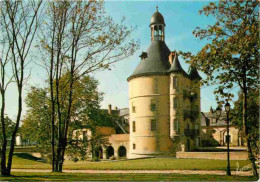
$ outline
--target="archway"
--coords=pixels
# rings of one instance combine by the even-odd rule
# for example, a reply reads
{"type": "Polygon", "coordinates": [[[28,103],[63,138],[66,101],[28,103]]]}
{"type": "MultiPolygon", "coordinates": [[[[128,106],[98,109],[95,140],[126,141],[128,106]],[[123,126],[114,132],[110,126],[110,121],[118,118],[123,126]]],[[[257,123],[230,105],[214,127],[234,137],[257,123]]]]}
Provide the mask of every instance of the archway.
{"type": "Polygon", "coordinates": [[[103,159],[103,150],[101,146],[99,147],[95,150],[95,156],[99,158],[99,159],[103,159]]]}
{"type": "Polygon", "coordinates": [[[108,159],[112,156],[114,156],[114,148],[112,146],[108,146],[110,147],[107,147],[106,152],[106,158],[108,159]]]}
{"type": "Polygon", "coordinates": [[[120,146],[118,150],[118,156],[121,157],[126,157],[126,148],[124,146],[120,146]]]}

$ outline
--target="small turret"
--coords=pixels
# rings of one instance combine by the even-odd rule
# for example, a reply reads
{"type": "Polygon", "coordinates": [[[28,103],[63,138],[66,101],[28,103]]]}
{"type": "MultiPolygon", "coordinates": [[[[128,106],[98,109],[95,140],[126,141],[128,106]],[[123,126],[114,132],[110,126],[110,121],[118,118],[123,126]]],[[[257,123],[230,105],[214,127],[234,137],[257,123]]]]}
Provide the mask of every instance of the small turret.
{"type": "Polygon", "coordinates": [[[150,26],[151,30],[151,41],[155,41],[159,40],[164,41],[165,39],[165,32],[164,34],[165,30],[164,29],[166,25],[165,26],[164,18],[161,13],[158,12],[158,5],[156,8],[156,12],[152,15],[151,20],[150,26]]]}
{"type": "Polygon", "coordinates": [[[170,69],[169,72],[170,73],[183,73],[184,76],[188,76],[188,75],[183,69],[181,66],[180,62],[179,61],[177,52],[175,52],[175,53],[174,57],[175,56],[170,69]]]}
{"type": "Polygon", "coordinates": [[[202,79],[197,70],[195,66],[191,66],[191,67],[190,71],[189,76],[191,80],[201,80],[202,79]]]}

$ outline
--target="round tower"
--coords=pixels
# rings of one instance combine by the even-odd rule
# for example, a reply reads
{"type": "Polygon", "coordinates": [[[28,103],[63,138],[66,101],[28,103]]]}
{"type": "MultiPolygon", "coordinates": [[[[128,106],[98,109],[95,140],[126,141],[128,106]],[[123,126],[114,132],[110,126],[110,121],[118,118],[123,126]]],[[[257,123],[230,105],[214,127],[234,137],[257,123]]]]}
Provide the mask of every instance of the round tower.
{"type": "Polygon", "coordinates": [[[139,64],[132,75],[128,78],[129,86],[130,128],[130,158],[146,157],[148,156],[167,155],[172,151],[172,142],[169,136],[170,121],[169,108],[169,79],[168,72],[171,66],[168,59],[170,51],[164,41],[165,39],[165,35],[164,31],[165,25],[163,16],[159,13],[158,10],[152,16],[150,25],[151,31],[151,44],[146,52],[142,52],[140,56],[141,60],[139,64]]]}

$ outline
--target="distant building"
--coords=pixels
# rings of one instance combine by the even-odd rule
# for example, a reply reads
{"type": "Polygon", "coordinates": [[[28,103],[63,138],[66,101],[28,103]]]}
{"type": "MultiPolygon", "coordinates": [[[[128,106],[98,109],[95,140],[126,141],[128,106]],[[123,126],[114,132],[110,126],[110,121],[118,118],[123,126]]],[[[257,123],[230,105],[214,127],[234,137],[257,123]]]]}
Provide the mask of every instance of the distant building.
{"type": "MultiPolygon", "coordinates": [[[[221,116],[218,121],[216,118],[216,114],[211,108],[211,112],[202,112],[201,115],[201,126],[202,132],[201,134],[202,146],[206,147],[213,146],[222,146],[226,145],[227,131],[226,113],[224,112],[221,113],[221,116]]],[[[243,144],[241,132],[238,128],[236,128],[231,121],[230,126],[230,132],[229,130],[230,136],[230,145],[233,146],[242,146],[243,144]]]]}

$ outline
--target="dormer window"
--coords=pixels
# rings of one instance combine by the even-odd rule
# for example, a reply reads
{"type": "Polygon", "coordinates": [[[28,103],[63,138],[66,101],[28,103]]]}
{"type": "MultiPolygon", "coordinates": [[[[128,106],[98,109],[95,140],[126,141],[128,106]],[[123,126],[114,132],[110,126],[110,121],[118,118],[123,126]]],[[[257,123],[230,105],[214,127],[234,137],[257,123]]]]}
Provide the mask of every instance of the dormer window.
{"type": "Polygon", "coordinates": [[[142,54],[138,57],[141,57],[141,60],[143,60],[148,57],[147,54],[147,52],[142,52],[142,54]]]}

